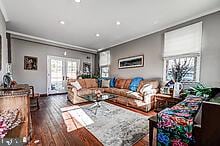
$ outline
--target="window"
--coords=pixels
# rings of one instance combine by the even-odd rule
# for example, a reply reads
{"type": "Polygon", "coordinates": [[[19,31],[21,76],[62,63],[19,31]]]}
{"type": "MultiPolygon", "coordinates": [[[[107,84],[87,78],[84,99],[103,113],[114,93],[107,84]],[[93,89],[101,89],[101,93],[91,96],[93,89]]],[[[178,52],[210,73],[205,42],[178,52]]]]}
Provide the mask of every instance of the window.
{"type": "Polygon", "coordinates": [[[103,67],[101,67],[101,77],[109,77],[109,67],[107,66],[103,67]]]}
{"type": "Polygon", "coordinates": [[[110,51],[103,51],[105,52],[101,52],[100,55],[99,63],[100,67],[100,73],[101,77],[109,77],[109,73],[110,63],[110,51]]]}
{"type": "Polygon", "coordinates": [[[181,82],[189,82],[198,81],[199,79],[199,68],[200,57],[198,56],[188,56],[186,57],[170,58],[165,60],[165,77],[166,81],[173,79],[173,73],[172,68],[173,70],[173,66],[178,65],[182,67],[182,71],[181,72],[186,75],[181,79],[179,79],[183,81],[181,82]]]}
{"type": "Polygon", "coordinates": [[[175,78],[175,75],[182,82],[188,82],[199,81],[200,65],[201,41],[202,43],[202,22],[201,22],[188,26],[169,32],[165,33],[164,38],[164,75],[163,79],[166,81],[170,80],[175,78]],[[183,74],[184,76],[182,79],[179,75],[179,74],[183,74]]]}

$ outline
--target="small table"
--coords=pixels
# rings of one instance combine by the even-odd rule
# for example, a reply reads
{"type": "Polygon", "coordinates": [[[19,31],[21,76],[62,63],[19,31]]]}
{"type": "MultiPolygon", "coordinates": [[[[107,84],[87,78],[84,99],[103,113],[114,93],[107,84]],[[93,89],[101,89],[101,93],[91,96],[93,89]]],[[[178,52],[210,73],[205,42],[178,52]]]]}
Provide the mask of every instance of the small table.
{"type": "Polygon", "coordinates": [[[96,94],[82,95],[81,97],[91,102],[95,102],[94,103],[90,108],[90,110],[96,109],[95,110],[95,115],[97,114],[97,110],[102,107],[106,109],[106,110],[110,110],[102,104],[101,103],[101,102],[109,99],[116,98],[117,96],[118,95],[107,93],[101,93],[103,94],[99,97],[98,98],[96,94]]]}
{"type": "Polygon", "coordinates": [[[180,102],[184,99],[180,98],[170,96],[172,95],[160,94],[156,94],[155,97],[155,101],[156,105],[155,106],[155,110],[153,111],[158,112],[159,112],[164,109],[168,107],[171,107],[180,102]]]}
{"type": "Polygon", "coordinates": [[[149,146],[152,146],[153,144],[153,128],[157,128],[157,116],[158,115],[154,116],[148,119],[149,121],[149,146]]]}

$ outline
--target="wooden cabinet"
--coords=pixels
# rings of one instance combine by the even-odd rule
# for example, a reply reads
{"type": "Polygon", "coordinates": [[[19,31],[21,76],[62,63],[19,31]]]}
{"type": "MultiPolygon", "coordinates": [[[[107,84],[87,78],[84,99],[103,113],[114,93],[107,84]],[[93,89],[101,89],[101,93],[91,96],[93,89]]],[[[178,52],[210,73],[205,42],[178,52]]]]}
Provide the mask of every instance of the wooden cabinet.
{"type": "Polygon", "coordinates": [[[23,139],[23,142],[27,142],[30,140],[31,134],[31,127],[32,129],[31,122],[30,108],[30,104],[29,91],[30,93],[29,86],[27,85],[18,85],[18,86],[13,89],[15,90],[9,89],[5,89],[1,88],[0,91],[0,112],[6,111],[9,110],[18,109],[22,116],[22,123],[18,126],[8,132],[5,138],[19,138],[23,139]]]}
{"type": "Polygon", "coordinates": [[[155,111],[158,112],[168,107],[172,107],[173,106],[183,100],[181,98],[177,98],[173,97],[170,95],[160,94],[156,94],[155,97],[155,111]]]}

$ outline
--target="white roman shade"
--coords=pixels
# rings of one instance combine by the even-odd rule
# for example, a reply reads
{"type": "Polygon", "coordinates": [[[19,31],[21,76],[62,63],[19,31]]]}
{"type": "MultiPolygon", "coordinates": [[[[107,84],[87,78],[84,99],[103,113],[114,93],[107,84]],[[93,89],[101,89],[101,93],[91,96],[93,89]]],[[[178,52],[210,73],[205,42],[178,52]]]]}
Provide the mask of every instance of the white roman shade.
{"type": "Polygon", "coordinates": [[[187,55],[196,54],[200,54],[201,50],[202,36],[202,22],[199,22],[176,30],[165,33],[164,40],[164,57],[169,57],[181,55],[187,55]]]}
{"type": "Polygon", "coordinates": [[[100,55],[99,65],[101,66],[105,66],[110,65],[110,51],[103,51],[105,52],[101,52],[100,55]]]}

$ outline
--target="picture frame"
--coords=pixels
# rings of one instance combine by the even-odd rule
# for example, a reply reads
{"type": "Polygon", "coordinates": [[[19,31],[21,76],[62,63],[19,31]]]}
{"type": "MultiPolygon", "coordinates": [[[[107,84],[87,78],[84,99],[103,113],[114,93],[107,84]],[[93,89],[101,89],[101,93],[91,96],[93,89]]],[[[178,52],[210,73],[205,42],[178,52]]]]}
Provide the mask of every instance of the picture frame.
{"type": "Polygon", "coordinates": [[[24,56],[24,70],[37,70],[38,68],[38,58],[36,57],[28,56],[24,56]]]}
{"type": "Polygon", "coordinates": [[[87,62],[83,62],[83,73],[88,74],[92,73],[91,72],[91,63],[87,62]]]}
{"type": "Polygon", "coordinates": [[[119,59],[118,62],[118,68],[121,69],[130,68],[134,68],[143,67],[144,65],[144,55],[136,55],[138,56],[133,56],[119,59]]]}

